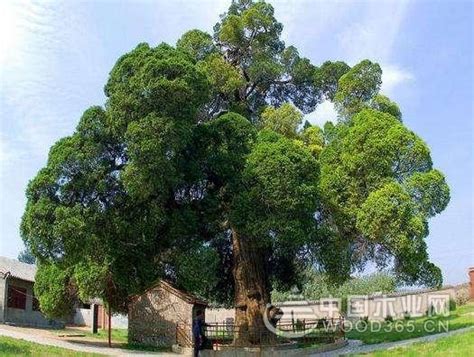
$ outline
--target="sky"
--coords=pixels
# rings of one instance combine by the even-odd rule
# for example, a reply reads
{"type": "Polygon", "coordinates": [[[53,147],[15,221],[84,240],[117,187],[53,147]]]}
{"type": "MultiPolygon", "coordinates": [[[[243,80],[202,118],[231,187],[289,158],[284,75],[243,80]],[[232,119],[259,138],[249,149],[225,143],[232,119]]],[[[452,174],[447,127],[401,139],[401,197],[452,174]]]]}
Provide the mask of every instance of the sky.
{"type": "MultiPolygon", "coordinates": [[[[434,166],[444,172],[451,190],[451,200],[446,210],[430,220],[430,233],[427,240],[431,260],[442,269],[446,285],[466,282],[468,266],[474,266],[473,201],[474,186],[473,181],[473,1],[356,1],[276,0],[271,2],[274,6],[277,19],[284,24],[283,37],[285,42],[296,46],[301,54],[317,65],[327,60],[341,60],[353,65],[366,58],[381,64],[383,71],[382,92],[400,105],[404,123],[426,141],[431,149],[434,166]]],[[[163,41],[173,45],[183,32],[195,28],[210,32],[228,6],[230,0],[95,1],[39,2],[5,0],[0,2],[0,255],[15,258],[24,247],[19,232],[19,226],[25,205],[25,189],[28,182],[46,162],[49,149],[59,138],[72,134],[83,111],[92,105],[103,105],[105,100],[103,90],[108,74],[118,57],[144,41],[156,46],[163,41]]],[[[312,123],[319,124],[336,119],[332,103],[325,102],[307,117],[312,123]]]]}

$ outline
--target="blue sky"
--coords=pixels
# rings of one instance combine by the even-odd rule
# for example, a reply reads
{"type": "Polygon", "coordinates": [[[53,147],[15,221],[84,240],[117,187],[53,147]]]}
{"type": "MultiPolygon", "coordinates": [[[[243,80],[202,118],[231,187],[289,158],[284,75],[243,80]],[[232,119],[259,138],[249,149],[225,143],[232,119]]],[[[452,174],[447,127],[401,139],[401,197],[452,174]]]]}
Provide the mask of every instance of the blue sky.
{"type": "MultiPolygon", "coordinates": [[[[287,43],[296,45],[302,54],[318,65],[326,60],[343,60],[352,65],[365,58],[379,62],[384,70],[382,91],[400,104],[405,124],[423,138],[431,146],[434,165],[445,173],[451,189],[451,202],[444,212],[430,221],[430,234],[427,239],[431,259],[442,268],[446,283],[454,284],[467,281],[467,267],[474,266],[473,207],[473,78],[473,3],[468,1],[284,1],[273,1],[277,17],[285,25],[283,36],[287,43]]],[[[72,133],[83,111],[89,106],[104,103],[103,87],[109,71],[119,56],[135,47],[141,41],[154,45],[164,41],[173,44],[185,30],[196,28],[211,31],[220,14],[227,8],[229,1],[104,1],[55,2],[1,1],[0,9],[0,255],[15,257],[23,247],[19,232],[19,224],[25,203],[24,191],[27,183],[46,162],[49,147],[58,139],[72,133]]],[[[335,115],[331,103],[324,103],[308,118],[315,123],[333,120],[335,115]]]]}

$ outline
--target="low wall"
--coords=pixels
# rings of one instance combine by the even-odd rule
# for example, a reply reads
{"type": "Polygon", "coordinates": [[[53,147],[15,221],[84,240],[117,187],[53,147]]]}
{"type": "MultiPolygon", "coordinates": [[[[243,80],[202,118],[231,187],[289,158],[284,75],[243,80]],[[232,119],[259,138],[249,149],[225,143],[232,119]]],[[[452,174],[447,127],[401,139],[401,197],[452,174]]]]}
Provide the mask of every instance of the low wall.
{"type": "Polygon", "coordinates": [[[371,320],[382,320],[389,315],[396,319],[403,318],[406,313],[413,317],[417,317],[425,315],[430,310],[432,305],[438,315],[449,312],[449,300],[455,298],[455,288],[446,288],[438,290],[433,290],[408,292],[395,294],[365,297],[352,297],[351,302],[348,306],[347,318],[356,318],[368,317],[371,320]]]}
{"type": "MultiPolygon", "coordinates": [[[[304,320],[310,320],[326,318],[339,318],[339,308],[337,300],[333,299],[328,299],[325,301],[289,301],[281,303],[274,303],[274,305],[282,310],[283,314],[280,322],[290,322],[297,319],[304,320]]],[[[217,323],[221,324],[230,323],[230,319],[235,319],[235,309],[217,308],[208,308],[206,311],[206,323],[217,323]]]]}
{"type": "MultiPolygon", "coordinates": [[[[401,318],[407,313],[412,317],[416,317],[425,315],[432,304],[438,314],[446,312],[449,308],[449,299],[455,299],[457,290],[453,287],[447,287],[439,290],[425,290],[384,295],[360,296],[361,297],[354,296],[347,315],[349,319],[357,319],[367,317],[371,320],[382,320],[389,315],[396,319],[401,318]]],[[[327,318],[337,318],[340,316],[339,301],[336,299],[324,299],[321,301],[291,301],[273,304],[284,312],[280,322],[289,322],[298,320],[309,320],[327,318]]],[[[206,309],[206,323],[218,323],[222,324],[229,323],[235,318],[235,313],[234,309],[216,308],[206,309]]]]}
{"type": "MultiPolygon", "coordinates": [[[[88,327],[92,326],[93,316],[93,308],[88,309],[84,308],[76,308],[73,318],[73,324],[79,326],[88,326],[88,327]]],[[[128,329],[128,316],[118,314],[120,315],[112,315],[112,328],[123,329],[128,329]]]]}

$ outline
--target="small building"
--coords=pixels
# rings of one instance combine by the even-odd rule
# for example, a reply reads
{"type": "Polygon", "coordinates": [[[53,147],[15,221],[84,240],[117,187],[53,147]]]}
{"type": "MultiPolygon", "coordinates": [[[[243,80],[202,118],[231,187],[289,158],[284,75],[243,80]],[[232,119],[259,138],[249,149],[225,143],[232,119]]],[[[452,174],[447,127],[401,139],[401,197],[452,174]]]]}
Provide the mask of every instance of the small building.
{"type": "Polygon", "coordinates": [[[161,280],[143,293],[133,297],[129,307],[128,330],[128,342],[160,347],[171,346],[177,344],[183,347],[192,347],[192,321],[200,310],[204,312],[207,305],[207,303],[186,292],[178,289],[170,283],[165,281],[161,280]]]}
{"type": "Polygon", "coordinates": [[[42,314],[39,307],[39,301],[35,298],[33,288],[35,280],[36,265],[23,263],[16,260],[4,257],[0,257],[0,323],[26,326],[41,327],[62,327],[64,324],[58,321],[49,319],[42,314]]]}

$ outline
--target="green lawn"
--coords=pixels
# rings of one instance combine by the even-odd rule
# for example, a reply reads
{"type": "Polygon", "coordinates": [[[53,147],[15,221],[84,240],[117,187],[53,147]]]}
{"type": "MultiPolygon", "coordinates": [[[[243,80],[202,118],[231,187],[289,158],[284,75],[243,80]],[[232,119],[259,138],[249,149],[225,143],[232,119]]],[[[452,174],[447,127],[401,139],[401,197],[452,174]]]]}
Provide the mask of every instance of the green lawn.
{"type": "MultiPolygon", "coordinates": [[[[70,334],[73,333],[82,334],[89,337],[105,341],[109,340],[108,339],[108,330],[99,329],[97,334],[94,334],[88,331],[82,329],[68,328],[66,329],[56,331],[56,335],[70,334]]],[[[128,333],[127,329],[112,329],[111,335],[112,343],[116,343],[125,344],[127,343],[127,337],[128,333]]]]}
{"type": "Polygon", "coordinates": [[[474,336],[474,331],[470,331],[462,334],[446,337],[432,342],[422,343],[416,343],[410,346],[382,351],[364,355],[364,356],[383,357],[410,356],[416,357],[419,356],[473,356],[474,336]]]}
{"type": "MultiPolygon", "coordinates": [[[[161,352],[170,351],[170,348],[166,347],[161,347],[142,345],[140,344],[128,343],[128,329],[112,329],[111,336],[112,343],[113,347],[117,347],[125,349],[134,350],[150,351],[161,352]]],[[[85,335],[85,337],[99,340],[104,341],[108,341],[108,331],[106,330],[99,329],[97,335],[83,329],[67,328],[69,329],[60,330],[56,332],[57,335],[68,334],[73,334],[75,333],[85,335]]]]}
{"type": "Polygon", "coordinates": [[[84,353],[56,347],[48,346],[34,343],[23,340],[0,336],[0,354],[2,357],[25,356],[56,357],[54,356],[75,357],[93,357],[104,356],[100,354],[84,353]]]}
{"type": "Polygon", "coordinates": [[[450,331],[474,325],[474,303],[470,303],[459,307],[447,317],[442,316],[438,316],[427,318],[425,317],[413,319],[407,321],[401,320],[397,320],[390,324],[384,322],[380,325],[374,323],[370,323],[374,329],[380,327],[380,331],[374,331],[369,328],[366,332],[352,330],[346,334],[346,338],[362,340],[364,343],[371,344],[403,340],[438,333],[445,332],[445,326],[450,331]]]}

